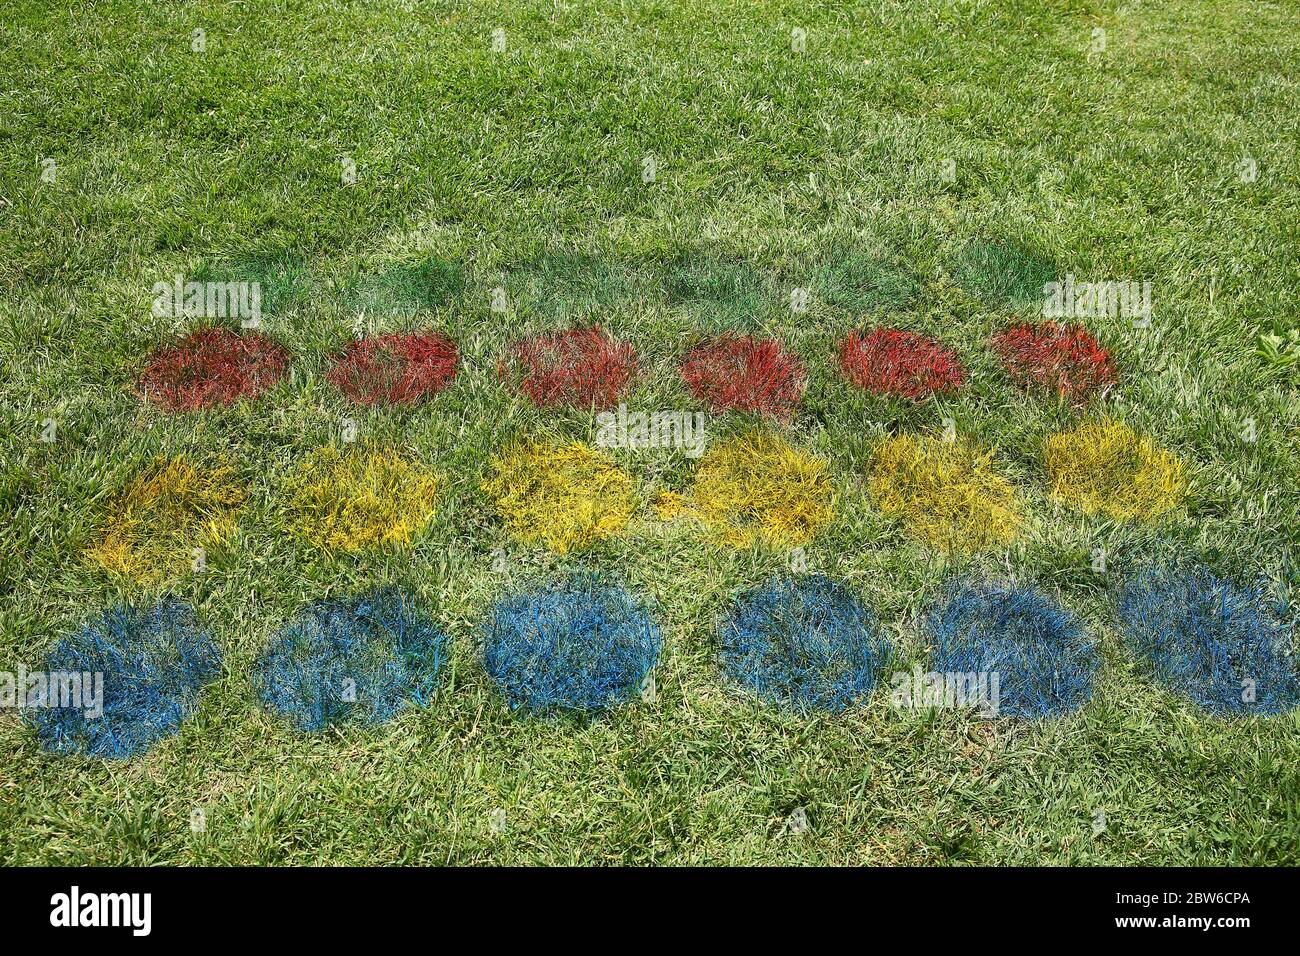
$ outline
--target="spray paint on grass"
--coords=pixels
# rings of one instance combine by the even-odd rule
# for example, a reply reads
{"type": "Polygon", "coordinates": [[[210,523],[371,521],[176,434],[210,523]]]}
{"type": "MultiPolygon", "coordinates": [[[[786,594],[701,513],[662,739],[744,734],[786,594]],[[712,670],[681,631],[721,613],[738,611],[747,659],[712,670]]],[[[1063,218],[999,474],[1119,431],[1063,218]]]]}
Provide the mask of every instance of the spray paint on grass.
{"type": "Polygon", "coordinates": [[[1081,325],[1064,325],[1049,321],[1038,323],[1019,322],[994,335],[992,343],[1012,381],[1022,387],[1036,386],[1051,390],[1075,405],[1081,405],[1094,396],[1105,396],[1116,383],[1115,363],[1109,352],[1081,325]]]}
{"type": "Polygon", "coordinates": [[[383,335],[350,343],[342,355],[334,360],[327,374],[328,380],[353,401],[366,406],[387,405],[414,406],[437,395],[455,379],[459,358],[457,348],[449,338],[439,333],[383,335]]]}
{"type": "Polygon", "coordinates": [[[427,526],[436,514],[441,483],[432,473],[387,449],[365,448],[343,451],[332,445],[322,447],[291,472],[287,482],[287,503],[294,529],[305,539],[328,553],[355,552],[371,548],[406,545],[427,526]]]}
{"type": "Polygon", "coordinates": [[[538,441],[523,441],[507,447],[491,461],[489,477],[482,484],[510,536],[526,545],[541,544],[558,555],[583,550],[627,529],[635,507],[634,480],[603,453],[580,442],[557,443],[538,441]]]}
{"type": "Polygon", "coordinates": [[[391,588],[342,600],[320,601],[310,606],[277,634],[257,664],[255,681],[260,698],[268,708],[292,720],[301,730],[312,732],[347,722],[371,725],[387,722],[407,707],[425,706],[437,690],[441,665],[446,655],[446,638],[412,597],[391,588]]]}
{"type": "Polygon", "coordinates": [[[43,708],[26,712],[44,748],[59,753],[75,753],[98,758],[125,759],[143,754],[159,741],[175,733],[196,707],[201,689],[219,674],[221,659],[217,645],[199,623],[191,607],[173,598],[165,598],[149,606],[118,605],[81,629],[61,639],[46,659],[46,671],[102,674],[102,701],[97,714],[80,707],[43,708]]]}
{"type": "MultiPolygon", "coordinates": [[[[997,696],[968,701],[988,716],[1035,718],[1064,715],[1081,707],[1091,698],[1093,682],[1099,667],[1097,649],[1073,614],[1035,588],[1014,584],[961,578],[948,585],[922,618],[922,630],[933,646],[933,674],[962,675],[963,681],[954,688],[980,687],[981,677],[991,693],[995,674],[997,696]]],[[[904,673],[902,680],[895,679],[896,704],[915,677],[904,673]]],[[[926,706],[929,700],[923,687],[919,701],[911,687],[910,706],[926,706]]]]}
{"type": "Polygon", "coordinates": [[[685,516],[701,522],[718,542],[733,548],[760,546],[777,550],[793,549],[809,542],[834,516],[832,489],[827,465],[823,460],[793,446],[779,436],[763,431],[753,431],[712,445],[702,458],[690,494],[663,492],[656,498],[656,510],[663,521],[685,516]]]}
{"type": "Polygon", "coordinates": [[[484,634],[484,667],[514,709],[542,712],[558,710],[601,711],[637,696],[655,665],[661,645],[660,629],[643,603],[619,585],[593,574],[584,574],[504,598],[494,606],[484,634]]]}
{"type": "Polygon", "coordinates": [[[841,344],[839,360],[841,371],[848,381],[872,394],[915,400],[955,391],[963,385],[967,377],[965,366],[952,350],[934,339],[908,331],[882,328],[863,333],[851,332],[841,344]]]}
{"type": "Polygon", "coordinates": [[[1152,521],[1179,506],[1188,493],[1183,464],[1178,458],[1122,423],[1108,420],[1094,423],[1086,423],[1071,431],[1049,436],[1045,444],[1045,465],[1054,498],[1089,515],[1102,515],[1121,521],[1152,521]]]}
{"type": "Polygon", "coordinates": [[[1300,701],[1300,675],[1297,671],[1292,630],[1283,623],[1291,617],[1282,603],[1270,601],[1260,586],[1241,586],[1220,578],[1204,567],[1149,568],[1125,584],[1118,598],[1118,611],[1129,647],[1147,661],[1159,682],[1211,712],[1223,716],[1279,714],[1293,709],[1300,701]]]}
{"type": "Polygon", "coordinates": [[[1020,502],[1011,483],[993,470],[991,454],[964,440],[949,442],[926,436],[901,435],[884,442],[874,453],[869,484],[870,496],[883,514],[901,522],[910,533],[936,548],[960,552],[975,552],[1008,544],[1015,538],[1023,521],[1020,502]]]}
{"type": "Polygon", "coordinates": [[[719,626],[719,653],[723,671],[733,680],[764,699],[783,706],[837,712],[861,702],[871,692],[893,648],[880,635],[874,616],[848,588],[823,576],[813,575],[795,579],[777,578],[743,595],[719,626]]]}
{"type": "Polygon", "coordinates": [[[585,410],[605,410],[616,404],[637,372],[636,354],[630,344],[615,340],[598,327],[545,333],[529,337],[511,345],[498,364],[498,375],[540,407],[567,407],[585,410]]]}
{"type": "Polygon", "coordinates": [[[183,456],[170,459],[159,457],[112,500],[100,538],[85,554],[92,563],[137,584],[151,584],[203,566],[208,550],[227,541],[234,533],[237,512],[244,500],[244,491],[232,481],[229,466],[202,471],[183,456]]]}
{"type": "Polygon", "coordinates": [[[759,339],[751,336],[730,334],[706,340],[693,347],[681,363],[680,374],[688,389],[715,414],[733,410],[783,419],[790,418],[803,392],[807,377],[802,362],[773,339],[759,339]]]}
{"type": "Polygon", "coordinates": [[[289,355],[276,341],[258,332],[236,332],[225,328],[215,327],[198,330],[155,352],[149,357],[137,383],[137,390],[141,396],[170,412],[188,412],[232,405],[242,399],[253,400],[281,379],[289,366],[289,355]]]}

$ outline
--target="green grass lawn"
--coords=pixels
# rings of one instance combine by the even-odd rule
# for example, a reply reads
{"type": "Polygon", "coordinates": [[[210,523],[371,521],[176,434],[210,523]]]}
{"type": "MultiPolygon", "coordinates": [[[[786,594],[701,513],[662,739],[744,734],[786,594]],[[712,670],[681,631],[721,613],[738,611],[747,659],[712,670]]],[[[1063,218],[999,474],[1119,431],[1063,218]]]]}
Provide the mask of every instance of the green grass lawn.
{"type": "MultiPolygon", "coordinates": [[[[59,635],[120,598],[141,598],[83,561],[115,492],[159,453],[231,462],[251,496],[234,540],[170,589],[194,604],[225,650],[224,671],[180,733],[137,760],[113,763],[47,754],[15,711],[0,712],[0,863],[707,863],[1294,864],[1300,861],[1300,717],[1220,721],[1155,686],[1116,633],[1113,588],[1144,561],[1190,554],[1294,601],[1300,458],[1299,312],[1300,14],[1292,4],[1238,0],[885,2],[842,4],[577,0],[475,4],[442,2],[18,3],[0,20],[0,671],[37,666],[59,635]],[[641,511],[629,534],[576,559],[513,545],[479,490],[491,454],[512,438],[540,432],[591,440],[593,415],[542,413],[503,390],[492,369],[503,344],[523,332],[594,321],[636,344],[645,369],[627,403],[637,409],[694,409],[674,368],[699,332],[735,328],[778,335],[808,363],[809,388],[787,437],[831,463],[838,516],[806,551],[808,566],[848,582],[875,609],[907,668],[927,655],[914,620],[938,585],[968,566],[1039,583],[1080,614],[1101,643],[1103,667],[1093,701],[1074,716],[1040,723],[891,709],[885,687],[862,710],[803,716],[752,702],[718,674],[713,621],[741,591],[788,567],[788,554],[715,548],[688,526],[654,521],[653,494],[688,483],[696,463],[671,449],[612,453],[636,478],[641,511]],[[1102,405],[1188,462],[1189,503],[1153,528],[1080,517],[1045,496],[1040,443],[1078,415],[1006,384],[986,339],[1013,316],[1036,314],[1043,277],[1152,280],[1156,312],[1150,330],[1116,319],[1089,323],[1120,363],[1121,387],[1102,405]],[[664,634],[655,699],[588,720],[512,715],[477,662],[476,630],[505,589],[573,565],[597,565],[655,599],[664,634]],[[303,735],[259,707],[249,676],[270,635],[305,603],[390,582],[418,593],[453,640],[445,683],[433,703],[381,727],[303,735]],[[295,354],[293,373],[261,400],[210,413],[165,417],[130,392],[144,354],[188,327],[150,314],[152,284],[179,274],[258,279],[267,295],[265,328],[295,354]],[[988,446],[1028,500],[1028,527],[1011,549],[959,560],[920,545],[869,505],[863,469],[875,444],[898,430],[935,431],[944,420],[988,446]],[[280,482],[352,415],[363,438],[392,445],[446,478],[439,516],[412,547],[328,560],[286,531],[280,482]],[[442,328],[460,343],[467,364],[450,390],[416,412],[356,411],[322,377],[359,324],[377,331],[442,328]],[[914,405],[870,398],[838,377],[833,347],[847,331],[882,322],[942,337],[968,361],[973,379],[956,397],[914,405]],[[785,820],[802,806],[810,829],[791,836],[785,820]],[[811,290],[806,312],[789,310],[792,288],[811,290]],[[496,286],[507,290],[507,314],[489,309],[496,286]]],[[[709,421],[714,441],[751,423],[729,415],[709,421]]]]}

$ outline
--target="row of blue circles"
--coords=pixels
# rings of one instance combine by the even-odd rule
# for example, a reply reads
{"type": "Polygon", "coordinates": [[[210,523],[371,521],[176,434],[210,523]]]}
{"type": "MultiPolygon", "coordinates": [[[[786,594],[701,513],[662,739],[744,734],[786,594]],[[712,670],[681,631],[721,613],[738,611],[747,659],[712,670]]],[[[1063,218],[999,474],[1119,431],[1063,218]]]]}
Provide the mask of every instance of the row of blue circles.
{"type": "MultiPolygon", "coordinates": [[[[888,683],[896,707],[971,706],[990,716],[1037,718],[1066,714],[1087,704],[1099,666],[1097,646],[1074,615],[1035,587],[965,577],[949,582],[921,617],[921,630],[932,649],[931,671],[894,669],[888,683]]],[[[387,589],[344,600],[315,602],[279,631],[257,662],[253,681],[262,704],[307,732],[346,722],[378,724],[434,696],[449,642],[416,601],[399,591],[387,589]]],[[[1277,714],[1300,703],[1300,684],[1281,607],[1271,606],[1259,588],[1236,586],[1199,567],[1145,571],[1122,588],[1117,606],[1126,641],[1161,683],[1217,715],[1277,714]]],[[[597,575],[583,573],[497,601],[482,631],[482,665],[512,708],[541,713],[560,710],[598,712],[642,693],[660,656],[662,633],[642,600],[597,575]]],[[[117,606],[57,644],[46,660],[46,674],[103,674],[102,714],[80,702],[26,711],[46,749],[107,758],[132,758],[175,731],[196,706],[200,691],[220,670],[220,652],[189,606],[169,597],[149,606],[117,606]]],[[[732,681],[770,703],[799,710],[841,711],[864,701],[897,658],[871,612],[847,586],[819,575],[773,579],[743,594],[718,624],[720,667],[732,681]]]]}

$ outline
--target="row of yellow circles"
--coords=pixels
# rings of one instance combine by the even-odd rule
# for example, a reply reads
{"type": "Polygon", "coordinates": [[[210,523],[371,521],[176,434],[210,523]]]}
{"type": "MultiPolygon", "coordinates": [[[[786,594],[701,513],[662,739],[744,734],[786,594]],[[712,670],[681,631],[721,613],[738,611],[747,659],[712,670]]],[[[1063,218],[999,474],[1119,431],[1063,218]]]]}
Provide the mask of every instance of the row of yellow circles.
{"type": "MultiPolygon", "coordinates": [[[[794,548],[806,544],[835,514],[828,463],[771,432],[754,431],[709,445],[687,493],[661,492],[653,503],[659,519],[693,518],[717,541],[732,547],[794,548]]],[[[991,453],[966,440],[905,434],[885,440],[875,449],[867,488],[876,508],[937,549],[971,552],[1004,545],[1016,538],[1024,519],[1020,495],[996,467],[991,453]]],[[[583,443],[528,440],[509,445],[493,458],[482,488],[512,538],[562,554],[581,550],[626,529],[636,509],[635,480],[603,451],[583,443]]],[[[383,449],[325,446],[291,473],[284,488],[294,529],[315,546],[333,554],[408,543],[435,517],[442,487],[440,476],[383,449]]],[[[216,545],[232,534],[244,495],[226,467],[203,472],[185,458],[160,459],[123,490],[88,557],[96,564],[137,581],[157,580],[190,562],[194,548],[216,545]]],[[[1182,462],[1121,422],[1102,420],[1047,437],[1043,461],[1052,497],[1082,511],[1127,521],[1152,521],[1179,505],[1188,492],[1182,462]]]]}

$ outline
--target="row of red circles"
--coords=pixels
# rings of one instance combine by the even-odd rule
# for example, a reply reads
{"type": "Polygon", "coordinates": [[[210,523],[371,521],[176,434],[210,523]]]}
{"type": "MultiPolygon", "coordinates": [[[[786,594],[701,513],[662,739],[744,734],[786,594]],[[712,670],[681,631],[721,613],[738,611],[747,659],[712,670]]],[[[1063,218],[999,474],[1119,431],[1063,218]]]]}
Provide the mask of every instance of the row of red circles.
{"type": "MultiPolygon", "coordinates": [[[[256,397],[284,376],[291,356],[277,341],[263,334],[214,327],[197,330],[151,354],[137,382],[139,394],[170,411],[194,411],[256,397]]],[[[634,347],[595,327],[540,333],[512,343],[497,364],[497,373],[538,406],[606,409],[614,405],[638,371],[634,347]]],[[[803,362],[775,339],[729,333],[700,340],[682,359],[679,372],[690,392],[716,412],[735,410],[786,418],[794,411],[807,381],[803,362]]],[[[352,400],[364,405],[414,405],[440,392],[454,380],[461,360],[455,343],[441,332],[386,334],[355,341],[331,360],[326,378],[352,400]]],[[[1017,322],[994,335],[991,344],[1017,385],[1046,387],[1076,404],[1107,391],[1115,383],[1115,364],[1110,354],[1084,327],[1047,322],[1017,322]]],[[[952,349],[933,338],[900,329],[880,328],[848,334],[839,345],[839,367],[847,380],[873,394],[918,400],[959,389],[969,379],[966,366],[952,349]]]]}

